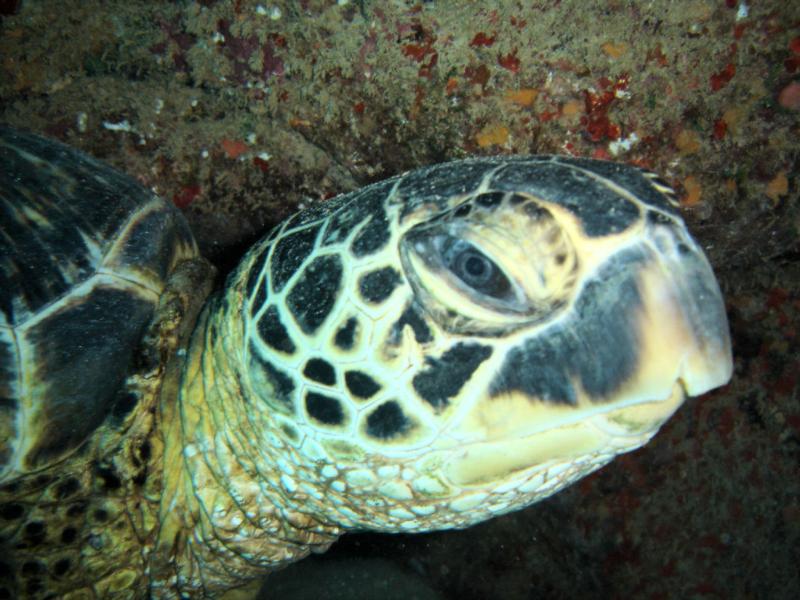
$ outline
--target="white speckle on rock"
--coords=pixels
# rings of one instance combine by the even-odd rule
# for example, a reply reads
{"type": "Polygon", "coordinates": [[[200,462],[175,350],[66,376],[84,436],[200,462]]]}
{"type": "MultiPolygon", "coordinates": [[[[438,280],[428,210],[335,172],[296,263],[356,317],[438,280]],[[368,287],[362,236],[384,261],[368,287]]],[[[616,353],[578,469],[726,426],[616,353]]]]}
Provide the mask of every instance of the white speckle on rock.
{"type": "Polygon", "coordinates": [[[106,129],[113,131],[119,131],[130,132],[135,131],[127,119],[123,120],[115,123],[107,121],[103,121],[102,125],[106,129]]]}
{"type": "Polygon", "coordinates": [[[615,156],[630,150],[632,146],[639,141],[638,135],[633,131],[627,138],[624,138],[610,142],[608,146],[610,153],[615,156]]]}

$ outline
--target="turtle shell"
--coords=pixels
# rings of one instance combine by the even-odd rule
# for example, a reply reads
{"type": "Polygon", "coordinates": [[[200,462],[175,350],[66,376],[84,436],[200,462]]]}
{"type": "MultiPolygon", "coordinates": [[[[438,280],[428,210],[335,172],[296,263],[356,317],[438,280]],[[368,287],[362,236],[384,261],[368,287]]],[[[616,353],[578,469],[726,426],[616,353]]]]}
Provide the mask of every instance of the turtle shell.
{"type": "Polygon", "coordinates": [[[131,178],[78,151],[44,138],[0,126],[0,347],[0,482],[52,465],[76,450],[105,422],[117,427],[137,404],[126,382],[141,361],[142,336],[152,319],[167,278],[179,262],[198,253],[190,229],[180,212],[131,178]]]}

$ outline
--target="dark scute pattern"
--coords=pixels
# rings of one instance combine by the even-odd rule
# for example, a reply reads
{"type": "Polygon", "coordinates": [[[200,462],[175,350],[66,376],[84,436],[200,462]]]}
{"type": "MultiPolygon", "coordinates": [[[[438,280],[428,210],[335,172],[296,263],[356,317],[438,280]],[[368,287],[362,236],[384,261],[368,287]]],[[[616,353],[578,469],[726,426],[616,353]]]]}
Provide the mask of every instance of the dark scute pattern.
{"type": "MultiPolygon", "coordinates": [[[[326,219],[347,202],[352,195],[361,191],[360,189],[349,194],[344,194],[327,200],[315,202],[308,207],[294,214],[286,220],[285,224],[287,229],[299,228],[308,224],[326,219]]],[[[280,229],[279,225],[276,229],[280,229]]]]}
{"type": "Polygon", "coordinates": [[[371,377],[363,372],[357,371],[347,371],[345,374],[345,381],[348,391],[354,396],[361,399],[368,399],[375,395],[383,387],[371,377]]]}
{"type": "Polygon", "coordinates": [[[53,572],[56,577],[60,577],[67,573],[70,568],[71,564],[70,560],[66,558],[62,558],[55,562],[53,568],[53,572]]]}
{"type": "Polygon", "coordinates": [[[379,251],[387,244],[390,238],[390,223],[382,204],[379,210],[371,215],[367,223],[354,239],[351,248],[352,253],[358,258],[370,255],[379,251]]]}
{"type": "Polygon", "coordinates": [[[392,400],[385,403],[376,408],[372,413],[368,415],[366,422],[366,433],[372,437],[384,440],[388,440],[394,438],[407,432],[411,426],[411,422],[402,410],[400,406],[397,402],[392,400]]]}
{"type": "Polygon", "coordinates": [[[392,329],[391,343],[397,345],[400,341],[403,329],[407,324],[411,327],[417,343],[427,343],[432,341],[433,337],[427,324],[414,306],[408,306],[394,325],[392,329]]]}
{"type": "Polygon", "coordinates": [[[59,500],[63,500],[73,495],[80,490],[80,483],[77,479],[70,477],[55,486],[54,495],[59,500]]]}
{"type": "Polygon", "coordinates": [[[641,250],[630,250],[618,256],[586,285],[576,303],[573,316],[561,328],[548,331],[545,335],[528,340],[509,352],[503,365],[489,388],[493,398],[515,390],[543,402],[563,404],[576,404],[576,393],[570,379],[576,378],[584,390],[596,401],[609,400],[638,366],[639,342],[634,325],[635,314],[641,305],[641,300],[634,277],[638,261],[645,260],[641,250]]]}
{"type": "Polygon", "coordinates": [[[455,397],[481,363],[485,361],[492,353],[491,347],[473,343],[458,343],[449,349],[439,358],[427,357],[426,362],[426,367],[413,378],[412,384],[419,395],[437,410],[442,409],[448,405],[451,398],[455,397]]]}
{"type": "Polygon", "coordinates": [[[587,235],[594,237],[604,236],[623,231],[637,221],[640,215],[638,206],[619,195],[601,182],[574,168],[566,164],[551,162],[534,162],[530,164],[512,164],[498,171],[492,178],[492,187],[508,191],[527,192],[545,200],[565,207],[578,216],[587,235]]]}
{"type": "Polygon", "coordinates": [[[20,519],[25,515],[25,509],[21,504],[15,503],[9,503],[7,504],[0,505],[0,517],[7,521],[20,519]]]}
{"type": "Polygon", "coordinates": [[[275,399],[292,410],[293,406],[292,394],[295,388],[294,380],[290,376],[270,362],[261,357],[257,349],[251,343],[250,347],[251,363],[251,368],[257,368],[263,371],[266,380],[272,384],[274,394],[274,398],[263,398],[267,403],[271,403],[275,399]]]}
{"type": "Polygon", "coordinates": [[[129,293],[113,289],[97,288],[79,303],[69,305],[41,322],[30,333],[30,340],[38,352],[33,380],[47,382],[47,400],[42,406],[39,441],[27,458],[28,464],[33,467],[45,464],[81,444],[106,418],[119,395],[126,393],[122,385],[132,366],[132,362],[142,335],[153,314],[153,305],[129,293]]]}
{"type": "Polygon", "coordinates": [[[359,281],[359,290],[362,297],[367,303],[379,304],[389,297],[402,280],[397,270],[392,267],[385,267],[362,275],[359,281]]]}
{"type": "Polygon", "coordinates": [[[488,209],[497,207],[502,201],[505,195],[503,192],[487,192],[479,194],[475,198],[475,202],[480,206],[488,209]]]}
{"type": "Polygon", "coordinates": [[[314,259],[306,268],[287,296],[286,302],[296,322],[303,332],[307,334],[313,334],[329,315],[339,295],[343,269],[340,258],[336,255],[326,255],[314,259]]]}
{"type": "Polygon", "coordinates": [[[4,465],[10,462],[14,439],[19,435],[16,430],[18,403],[14,397],[15,391],[13,387],[17,379],[17,362],[16,349],[9,335],[8,339],[0,329],[0,465],[4,465]]]}
{"type": "Polygon", "coordinates": [[[283,236],[275,244],[274,249],[270,262],[271,285],[274,292],[280,292],[288,281],[313,251],[316,239],[321,225],[315,225],[283,236]]]}
{"type": "Polygon", "coordinates": [[[261,307],[267,299],[267,294],[266,287],[268,284],[266,277],[261,283],[254,298],[255,285],[259,282],[259,276],[264,268],[265,263],[271,246],[268,245],[261,250],[253,263],[247,276],[245,293],[247,298],[253,298],[251,309],[251,316],[255,314],[261,307]]]}
{"type": "Polygon", "coordinates": [[[122,424],[127,415],[131,413],[138,404],[140,397],[137,393],[132,392],[120,393],[112,407],[110,415],[112,423],[116,425],[122,424]]]}
{"type": "Polygon", "coordinates": [[[357,319],[354,317],[350,317],[343,326],[340,327],[337,331],[334,338],[334,344],[339,348],[343,350],[348,350],[352,349],[358,325],[357,319]]]}
{"type": "Polygon", "coordinates": [[[138,219],[134,226],[130,228],[124,241],[116,262],[108,265],[113,268],[116,264],[125,265],[132,265],[138,268],[147,267],[156,273],[160,280],[165,280],[174,258],[174,248],[179,245],[187,245],[192,243],[192,235],[186,220],[174,206],[164,204],[158,209],[150,212],[142,218],[138,219]]]}
{"type": "Polygon", "coordinates": [[[45,523],[38,521],[31,521],[26,524],[23,529],[23,539],[31,546],[36,546],[44,542],[47,536],[47,529],[45,523]]]}
{"type": "Polygon", "coordinates": [[[677,208],[670,203],[664,194],[654,187],[654,183],[669,187],[663,180],[657,177],[653,178],[647,176],[643,170],[633,166],[615,162],[580,158],[571,158],[568,162],[593,172],[612,181],[619,186],[627,190],[643,202],[664,211],[674,214],[679,214],[677,208]]]}
{"type": "Polygon", "coordinates": [[[95,469],[96,481],[100,486],[102,490],[107,492],[120,489],[122,486],[122,481],[119,474],[114,468],[107,465],[95,464],[94,467],[95,469]]]}
{"type": "Polygon", "coordinates": [[[269,307],[258,321],[257,326],[260,338],[269,346],[274,349],[289,354],[293,354],[296,348],[280,318],[278,310],[274,305],[269,307]]]}
{"type": "Polygon", "coordinates": [[[306,364],[303,371],[303,375],[309,379],[325,385],[335,385],[336,381],[336,373],[332,364],[320,358],[311,358],[306,364]]]}
{"type": "MultiPolygon", "coordinates": [[[[18,324],[55,299],[64,295],[76,284],[88,279],[98,266],[86,251],[81,233],[96,243],[104,255],[139,206],[154,200],[154,194],[131,178],[76,150],[54,141],[0,126],[0,245],[7,250],[0,264],[0,308],[9,323],[18,324]],[[40,214],[49,221],[46,227],[23,215],[23,206],[40,214]],[[14,314],[14,297],[22,314],[14,314]],[[37,158],[32,160],[20,153],[17,148],[37,158]]],[[[123,262],[148,267],[162,275],[171,255],[171,246],[179,237],[191,241],[191,234],[184,219],[173,206],[161,202],[160,208],[133,231],[120,258],[123,262]]]]}
{"type": "Polygon", "coordinates": [[[439,210],[446,210],[451,199],[454,195],[463,195],[476,189],[487,174],[492,170],[497,168],[504,161],[489,158],[441,164],[419,169],[408,174],[403,177],[397,189],[397,196],[404,199],[401,215],[401,219],[418,208],[423,204],[430,204],[437,205],[439,210]]]}
{"type": "Polygon", "coordinates": [[[338,399],[325,395],[314,392],[307,392],[305,400],[306,405],[306,409],[310,417],[319,422],[328,425],[340,425],[344,420],[344,413],[341,405],[338,399]]]}
{"type": "Polygon", "coordinates": [[[76,540],[77,536],[77,530],[73,527],[67,527],[62,531],[61,538],[61,542],[65,544],[70,544],[76,540]]]}
{"type": "Polygon", "coordinates": [[[388,241],[388,224],[384,204],[393,184],[392,180],[388,180],[370,186],[336,200],[341,206],[330,219],[323,238],[322,246],[340,243],[345,240],[358,225],[365,223],[364,228],[353,241],[353,250],[357,257],[377,250],[388,241]]]}
{"type": "Polygon", "coordinates": [[[86,510],[86,503],[82,501],[74,503],[68,508],[66,512],[67,516],[74,519],[84,514],[86,510]]]}
{"type": "MultiPolygon", "coordinates": [[[[472,211],[472,205],[468,203],[464,203],[457,208],[454,212],[453,215],[458,218],[466,218],[472,211]]],[[[447,213],[443,213],[440,217],[437,217],[431,220],[432,221],[436,220],[444,216],[447,213]]]]}
{"type": "Polygon", "coordinates": [[[268,282],[268,278],[264,277],[266,278],[262,279],[255,296],[252,301],[251,308],[251,316],[253,316],[257,313],[267,300],[268,296],[267,288],[269,284],[268,282]]]}

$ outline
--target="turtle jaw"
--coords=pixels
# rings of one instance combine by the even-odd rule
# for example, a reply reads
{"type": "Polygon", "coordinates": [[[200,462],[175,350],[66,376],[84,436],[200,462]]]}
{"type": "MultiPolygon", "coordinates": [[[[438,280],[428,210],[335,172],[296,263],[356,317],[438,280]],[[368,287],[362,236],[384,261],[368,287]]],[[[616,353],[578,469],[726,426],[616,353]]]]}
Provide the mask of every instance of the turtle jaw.
{"type": "Polygon", "coordinates": [[[687,395],[683,382],[678,379],[666,396],[649,400],[631,399],[626,403],[594,408],[594,415],[582,410],[563,413],[551,420],[546,429],[497,433],[485,441],[453,446],[443,461],[441,472],[450,487],[468,495],[476,493],[503,494],[508,498],[506,512],[518,509],[549,497],[609,463],[619,454],[633,451],[648,443],[660,428],[683,403],[687,395]]]}
{"type": "Polygon", "coordinates": [[[498,490],[517,489],[516,506],[511,506],[509,511],[536,502],[561,490],[608,463],[617,455],[637,449],[647,443],[669,417],[682,403],[685,397],[683,387],[677,383],[669,397],[646,405],[636,405],[565,422],[548,430],[520,436],[475,443],[460,447],[451,453],[441,472],[454,488],[469,491],[482,490],[490,493],[498,490]]]}
{"type": "Polygon", "coordinates": [[[443,468],[449,482],[456,488],[484,488],[489,490],[510,485],[528,486],[533,493],[526,502],[533,502],[556,492],[609,462],[615,455],[637,449],[648,442],[686,399],[686,391],[682,381],[678,380],[662,396],[646,398],[633,394],[610,404],[591,405],[582,403],[577,407],[534,405],[520,394],[510,395],[497,408],[508,417],[487,426],[480,434],[484,441],[453,445],[443,468]],[[543,496],[539,489],[534,490],[531,481],[546,481],[557,475],[557,480],[542,487],[543,496]]]}

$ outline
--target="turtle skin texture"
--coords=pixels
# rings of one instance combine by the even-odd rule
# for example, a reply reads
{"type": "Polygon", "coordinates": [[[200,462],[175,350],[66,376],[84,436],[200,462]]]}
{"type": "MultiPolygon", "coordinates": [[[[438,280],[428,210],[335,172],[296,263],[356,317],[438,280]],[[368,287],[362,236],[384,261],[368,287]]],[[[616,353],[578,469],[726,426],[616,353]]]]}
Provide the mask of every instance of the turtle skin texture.
{"type": "Polygon", "coordinates": [[[181,214],[129,178],[73,149],[29,134],[1,129],[2,241],[0,307],[0,534],[6,551],[0,561],[0,597],[218,598],[330,544],[346,531],[418,532],[467,526],[539,501],[648,441],[685,399],[726,383],[733,367],[723,300],[709,263],[682,223],[671,188],[653,174],[628,165],[559,156],[477,158],[419,169],[312,206],[288,219],[254,246],[216,292],[210,293],[213,270],[200,256],[181,214]]]}

